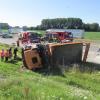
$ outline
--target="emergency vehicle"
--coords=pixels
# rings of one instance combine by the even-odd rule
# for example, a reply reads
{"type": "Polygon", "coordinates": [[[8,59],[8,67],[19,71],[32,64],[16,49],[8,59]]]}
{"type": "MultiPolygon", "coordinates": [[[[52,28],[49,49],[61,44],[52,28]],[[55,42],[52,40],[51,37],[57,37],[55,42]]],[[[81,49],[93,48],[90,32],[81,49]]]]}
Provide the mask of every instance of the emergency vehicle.
{"type": "Polygon", "coordinates": [[[21,40],[22,44],[27,43],[36,43],[40,42],[40,35],[39,37],[38,33],[34,32],[21,32],[23,33],[19,33],[19,40],[21,40]]]}
{"type": "Polygon", "coordinates": [[[46,32],[46,34],[45,35],[47,40],[50,41],[54,39],[58,40],[60,42],[69,42],[73,41],[73,36],[71,32],[65,32],[67,31],[63,32],[58,32],[60,31],[56,32],[46,32]]]}

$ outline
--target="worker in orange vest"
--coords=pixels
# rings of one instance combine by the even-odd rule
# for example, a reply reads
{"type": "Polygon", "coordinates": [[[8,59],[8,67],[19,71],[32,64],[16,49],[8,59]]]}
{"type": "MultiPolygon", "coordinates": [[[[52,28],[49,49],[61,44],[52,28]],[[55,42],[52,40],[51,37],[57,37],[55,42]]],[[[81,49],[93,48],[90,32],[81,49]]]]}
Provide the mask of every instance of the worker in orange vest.
{"type": "Polygon", "coordinates": [[[7,63],[9,56],[9,50],[7,49],[5,53],[5,60],[7,63]]]}
{"type": "Polygon", "coordinates": [[[1,57],[1,61],[3,61],[5,56],[5,53],[3,48],[1,52],[0,51],[1,57]]]}

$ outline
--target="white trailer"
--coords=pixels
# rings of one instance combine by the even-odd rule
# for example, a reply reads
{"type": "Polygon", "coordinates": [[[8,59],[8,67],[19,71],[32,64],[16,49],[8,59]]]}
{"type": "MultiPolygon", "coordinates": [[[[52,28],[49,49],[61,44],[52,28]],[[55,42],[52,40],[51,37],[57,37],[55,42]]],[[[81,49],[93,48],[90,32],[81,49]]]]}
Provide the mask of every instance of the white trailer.
{"type": "Polygon", "coordinates": [[[84,38],[84,33],[86,32],[82,29],[49,29],[45,31],[48,32],[71,32],[73,34],[73,38],[84,38]]]}

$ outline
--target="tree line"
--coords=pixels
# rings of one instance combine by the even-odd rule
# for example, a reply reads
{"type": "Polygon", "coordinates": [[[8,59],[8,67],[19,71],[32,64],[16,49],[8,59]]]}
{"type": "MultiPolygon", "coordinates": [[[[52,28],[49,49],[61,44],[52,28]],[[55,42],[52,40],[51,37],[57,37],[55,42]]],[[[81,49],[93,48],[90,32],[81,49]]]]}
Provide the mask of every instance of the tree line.
{"type": "Polygon", "coordinates": [[[9,29],[9,27],[10,27],[8,23],[0,23],[0,29],[9,29]]]}
{"type": "MultiPolygon", "coordinates": [[[[88,23],[85,23],[81,20],[83,19],[77,18],[56,18],[52,19],[44,19],[41,21],[41,25],[35,26],[37,27],[30,26],[32,27],[25,26],[21,27],[25,30],[34,30],[34,29],[38,30],[42,30],[51,29],[52,28],[53,29],[57,28],[55,29],[84,29],[86,31],[98,31],[96,32],[100,31],[100,27],[98,23],[90,23],[92,24],[88,23]]],[[[11,26],[7,23],[0,23],[0,29],[9,29],[11,26]]],[[[16,26],[17,28],[20,26],[16,26]]]]}
{"type": "Polygon", "coordinates": [[[86,31],[100,31],[100,27],[98,23],[90,23],[92,24],[88,23],[87,24],[82,21],[82,19],[78,18],[56,18],[54,19],[44,19],[41,21],[41,25],[36,26],[35,29],[44,30],[52,28],[63,29],[84,29],[86,31]]]}

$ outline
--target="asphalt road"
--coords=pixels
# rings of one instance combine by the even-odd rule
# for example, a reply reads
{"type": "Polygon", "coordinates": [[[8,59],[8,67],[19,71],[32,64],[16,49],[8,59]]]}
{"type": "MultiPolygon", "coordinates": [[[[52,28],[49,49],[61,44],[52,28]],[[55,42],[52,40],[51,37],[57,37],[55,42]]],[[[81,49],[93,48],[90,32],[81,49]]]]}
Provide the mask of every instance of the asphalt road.
{"type": "Polygon", "coordinates": [[[12,45],[14,42],[15,44],[18,38],[17,34],[15,34],[14,33],[13,38],[4,38],[0,37],[0,43],[1,43],[12,45]]]}
{"type": "Polygon", "coordinates": [[[99,44],[91,44],[88,55],[87,60],[88,62],[92,62],[95,63],[100,64],[100,51],[98,52],[99,47],[100,48],[99,44]]]}

